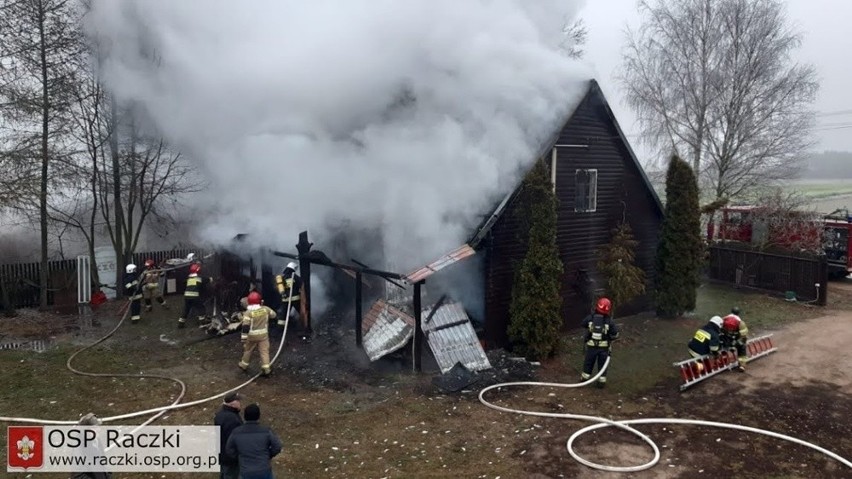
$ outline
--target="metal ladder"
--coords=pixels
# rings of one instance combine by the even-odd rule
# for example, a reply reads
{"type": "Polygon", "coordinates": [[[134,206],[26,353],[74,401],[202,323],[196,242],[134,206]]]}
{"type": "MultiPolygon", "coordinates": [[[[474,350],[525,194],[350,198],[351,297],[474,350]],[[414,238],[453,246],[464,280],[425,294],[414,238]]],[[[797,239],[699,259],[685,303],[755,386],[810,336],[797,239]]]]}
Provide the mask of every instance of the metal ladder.
{"type": "MultiPolygon", "coordinates": [[[[739,366],[739,361],[735,347],[721,351],[718,357],[714,358],[709,355],[673,363],[678,368],[683,383],[679,386],[682,391],[706,379],[739,366]]],[[[745,344],[749,362],[778,350],[772,343],[771,334],[751,339],[745,344]]]]}

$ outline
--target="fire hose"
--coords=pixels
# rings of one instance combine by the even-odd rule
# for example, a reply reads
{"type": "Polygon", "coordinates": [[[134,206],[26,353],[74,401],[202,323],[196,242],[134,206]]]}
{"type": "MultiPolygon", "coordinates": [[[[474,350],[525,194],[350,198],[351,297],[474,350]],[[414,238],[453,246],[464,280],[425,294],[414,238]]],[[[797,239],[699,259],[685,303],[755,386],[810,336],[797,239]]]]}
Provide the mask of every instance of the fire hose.
{"type": "MultiPolygon", "coordinates": [[[[66,368],[75,374],[88,377],[110,377],[145,378],[169,380],[180,385],[181,391],[177,398],[170,405],[108,417],[98,418],[102,422],[112,422],[141,416],[154,415],[141,425],[134,429],[133,433],[140,428],[149,424],[169,411],[190,407],[221,398],[232,392],[237,391],[250,384],[260,376],[260,372],[241,384],[212,396],[184,403],[180,402],[185,395],[187,389],[185,383],[179,379],[167,376],[151,374],[103,373],[93,373],[78,370],[71,365],[74,358],[79,354],[103,342],[112,336],[126,320],[129,310],[130,301],[128,300],[119,312],[124,311],[118,324],[104,336],[93,343],[78,350],[71,355],[66,362],[66,368]]],[[[45,419],[0,416],[0,422],[28,423],[62,425],[76,425],[79,421],[69,421],[45,419]]],[[[282,352],[285,342],[290,315],[293,291],[291,290],[287,302],[287,310],[283,333],[276,353],[270,361],[270,365],[274,364],[282,352]]],[[[187,265],[182,265],[171,269],[177,269],[187,265]]]]}
{"type": "Polygon", "coordinates": [[[594,469],[611,472],[637,472],[652,468],[660,461],[660,449],[649,436],[630,426],[641,424],[680,424],[721,428],[759,434],[790,442],[810,448],[839,462],[852,469],[852,461],[824,448],[801,439],[771,431],[737,424],[688,419],[660,418],[651,418],[624,420],[613,420],[602,417],[567,413],[554,413],[524,410],[500,406],[490,402],[483,397],[490,390],[519,386],[562,388],[579,388],[593,383],[605,372],[611,358],[607,358],[603,366],[594,377],[579,383],[515,382],[497,384],[486,387],[479,393],[479,400],[485,406],[498,411],[529,416],[578,420],[595,423],[573,433],[565,444],[569,453],[577,462],[594,469]],[[649,445],[653,452],[654,457],[647,463],[635,466],[612,466],[596,463],[580,456],[573,448],[576,439],[589,432],[607,427],[615,427],[633,434],[649,445]]]}

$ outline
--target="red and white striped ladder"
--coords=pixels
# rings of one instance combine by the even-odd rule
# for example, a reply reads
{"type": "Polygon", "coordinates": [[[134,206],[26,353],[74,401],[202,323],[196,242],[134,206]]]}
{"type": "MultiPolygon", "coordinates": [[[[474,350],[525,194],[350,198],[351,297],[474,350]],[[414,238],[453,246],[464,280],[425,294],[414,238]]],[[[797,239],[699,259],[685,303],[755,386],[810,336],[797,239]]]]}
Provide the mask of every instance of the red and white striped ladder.
{"type": "MultiPolygon", "coordinates": [[[[672,364],[678,368],[683,382],[680,387],[682,391],[708,378],[725,371],[733,369],[740,366],[735,347],[730,349],[722,350],[717,358],[710,356],[704,356],[697,358],[692,358],[672,364]]],[[[751,361],[777,351],[777,347],[772,344],[771,334],[748,340],[746,347],[748,360],[751,361]]]]}

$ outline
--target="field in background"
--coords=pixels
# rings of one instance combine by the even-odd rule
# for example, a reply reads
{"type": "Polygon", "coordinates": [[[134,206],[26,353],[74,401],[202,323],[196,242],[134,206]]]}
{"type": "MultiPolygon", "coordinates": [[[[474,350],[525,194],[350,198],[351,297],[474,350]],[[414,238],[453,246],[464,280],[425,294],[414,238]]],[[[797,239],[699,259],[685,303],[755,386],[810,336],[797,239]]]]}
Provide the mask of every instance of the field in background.
{"type": "Polygon", "coordinates": [[[826,180],[804,179],[789,182],[787,189],[791,191],[795,191],[800,193],[810,200],[808,205],[820,213],[827,214],[839,209],[852,207],[852,180],[826,180]]]}

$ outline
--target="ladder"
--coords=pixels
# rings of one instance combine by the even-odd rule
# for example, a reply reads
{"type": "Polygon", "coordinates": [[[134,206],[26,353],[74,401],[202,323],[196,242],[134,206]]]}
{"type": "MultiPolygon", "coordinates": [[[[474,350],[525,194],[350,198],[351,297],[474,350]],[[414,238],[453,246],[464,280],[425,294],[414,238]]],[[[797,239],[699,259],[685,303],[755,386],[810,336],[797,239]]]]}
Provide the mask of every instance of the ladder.
{"type": "MultiPolygon", "coordinates": [[[[706,379],[739,366],[739,361],[735,348],[730,348],[721,351],[717,358],[708,355],[697,358],[692,358],[672,364],[678,369],[683,383],[679,386],[682,391],[706,379]]],[[[778,350],[772,343],[771,334],[751,339],[747,342],[746,347],[749,362],[778,350]]]]}

